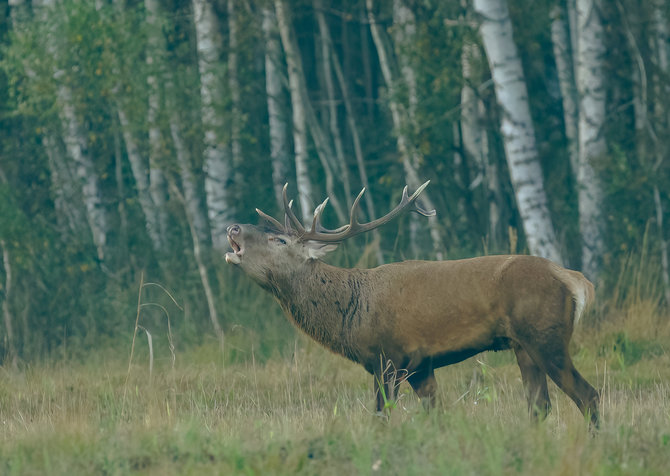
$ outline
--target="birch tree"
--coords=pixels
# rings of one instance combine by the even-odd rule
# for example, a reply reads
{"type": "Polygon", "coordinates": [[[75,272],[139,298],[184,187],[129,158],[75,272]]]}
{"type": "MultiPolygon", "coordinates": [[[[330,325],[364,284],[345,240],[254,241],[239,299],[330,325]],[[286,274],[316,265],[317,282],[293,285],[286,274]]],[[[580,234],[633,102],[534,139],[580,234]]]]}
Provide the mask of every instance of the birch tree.
{"type": "Polygon", "coordinates": [[[279,31],[286,58],[288,73],[289,89],[291,100],[293,142],[295,157],[295,163],[298,193],[302,218],[306,223],[310,221],[313,208],[313,195],[311,182],[309,176],[309,168],[307,162],[307,128],[305,104],[302,95],[302,67],[300,58],[294,42],[288,16],[288,8],[283,0],[276,0],[274,2],[279,31]]]}
{"type": "Polygon", "coordinates": [[[600,8],[597,0],[577,0],[577,19],[578,29],[576,75],[579,98],[579,164],[577,176],[579,199],[579,221],[582,240],[582,267],[585,274],[592,279],[598,276],[604,249],[603,231],[604,221],[602,214],[602,193],[600,180],[595,171],[594,163],[606,154],[607,148],[603,131],[606,108],[606,95],[603,72],[603,66],[606,50],[603,38],[603,27],[600,8]]]}
{"type": "MultiPolygon", "coordinates": [[[[409,137],[408,132],[409,128],[408,123],[407,113],[399,102],[396,88],[399,80],[391,63],[389,42],[385,32],[377,21],[374,11],[374,0],[365,0],[372,37],[377,50],[381,70],[388,92],[388,101],[395,132],[398,150],[402,158],[406,181],[411,188],[418,188],[421,184],[415,163],[417,151],[409,137]]],[[[443,251],[444,247],[440,229],[436,219],[431,217],[429,221],[430,232],[433,243],[433,251],[438,259],[444,259],[443,251]]],[[[435,209],[432,201],[426,193],[421,197],[429,209],[435,209]]]]}
{"type": "Polygon", "coordinates": [[[10,256],[7,246],[4,240],[0,239],[0,251],[2,254],[2,261],[4,272],[4,280],[2,306],[3,322],[5,329],[5,339],[7,347],[6,357],[9,361],[14,369],[17,367],[18,360],[14,332],[14,316],[11,308],[10,301],[13,289],[12,272],[10,256]]]}
{"type": "Polygon", "coordinates": [[[147,84],[148,100],[147,121],[149,146],[149,192],[156,210],[156,225],[158,232],[163,238],[162,246],[167,246],[168,229],[167,198],[167,181],[161,166],[162,159],[164,154],[164,140],[159,121],[161,100],[161,92],[158,78],[160,73],[164,71],[164,63],[165,41],[160,28],[161,10],[157,0],[144,0],[146,14],[147,32],[146,61],[149,71],[146,80],[147,84]]]}
{"type": "Polygon", "coordinates": [[[559,2],[551,8],[551,35],[554,58],[556,63],[562,102],[565,133],[568,144],[568,152],[572,171],[576,176],[579,167],[578,112],[578,93],[575,80],[573,54],[567,9],[559,2]]]}
{"type": "Polygon", "coordinates": [[[178,115],[175,108],[171,108],[170,129],[178,162],[183,195],[176,185],[172,184],[173,193],[179,197],[184,206],[186,217],[191,234],[194,257],[205,295],[211,324],[223,347],[224,335],[215,301],[213,278],[214,275],[210,268],[211,258],[211,246],[209,225],[205,214],[197,179],[191,167],[191,159],[184,143],[178,115]]]}
{"type": "Polygon", "coordinates": [[[299,196],[304,221],[309,221],[312,217],[312,188],[309,176],[309,168],[307,164],[307,131],[309,131],[316,148],[317,155],[321,163],[326,183],[326,190],[330,199],[331,206],[336,213],[340,221],[345,221],[347,217],[334,190],[334,183],[335,155],[315,113],[308,96],[302,61],[291,23],[289,13],[284,0],[275,0],[275,7],[281,39],[285,54],[287,66],[293,118],[293,128],[294,146],[296,158],[296,171],[299,196]],[[306,189],[306,194],[300,191],[306,189]]]}
{"type": "Polygon", "coordinates": [[[227,246],[226,229],[232,222],[234,214],[232,194],[233,171],[231,161],[231,152],[223,133],[224,121],[217,104],[223,96],[223,86],[219,72],[222,56],[220,35],[217,17],[209,0],[192,0],[196,36],[202,115],[204,131],[204,157],[205,187],[209,220],[211,224],[212,241],[215,247],[220,248],[227,246]]]}
{"type": "Polygon", "coordinates": [[[480,30],[494,84],[497,99],[501,112],[501,129],[508,166],[519,212],[521,216],[528,246],[531,254],[542,256],[561,264],[562,260],[548,208],[543,179],[535,141],[535,134],[528,102],[528,95],[521,63],[513,37],[512,27],[506,0],[474,0],[474,10],[482,16],[480,30]]]}
{"type": "MultiPolygon", "coordinates": [[[[110,222],[106,208],[103,202],[102,192],[99,178],[95,163],[88,153],[88,139],[75,107],[75,102],[72,90],[64,81],[67,73],[57,65],[53,75],[55,79],[59,114],[63,127],[63,138],[69,158],[73,161],[78,178],[80,182],[88,223],[97,252],[98,259],[104,261],[107,256],[107,238],[109,231],[110,222]]],[[[55,0],[40,0],[34,3],[38,17],[43,23],[48,24],[48,18],[54,11],[56,5],[55,0]]],[[[61,55],[57,49],[58,41],[58,32],[49,27],[45,47],[57,64],[61,55]]]]}
{"type": "Polygon", "coordinates": [[[281,99],[283,90],[280,69],[281,46],[276,35],[276,20],[273,8],[265,6],[262,10],[262,27],[265,44],[264,56],[265,66],[265,80],[270,142],[270,156],[272,168],[272,177],[274,194],[278,204],[282,204],[282,189],[288,178],[289,148],[285,115],[282,111],[282,103],[281,99]]]}
{"type": "Polygon", "coordinates": [[[242,127],[241,94],[239,80],[239,69],[238,60],[239,38],[237,11],[239,0],[227,0],[227,9],[229,48],[227,62],[228,83],[231,101],[231,114],[233,119],[231,122],[231,158],[235,171],[235,182],[241,182],[243,178],[238,175],[242,161],[241,128],[242,127]]]}
{"type": "MultiPolygon", "coordinates": [[[[659,0],[653,6],[653,18],[654,32],[652,40],[652,48],[659,72],[653,79],[655,99],[654,104],[654,121],[666,136],[670,131],[670,108],[668,108],[670,93],[670,85],[661,78],[662,73],[666,78],[670,73],[670,49],[668,45],[670,38],[670,30],[667,19],[663,14],[662,8],[663,2],[659,0]]],[[[670,305],[670,262],[668,248],[668,242],[666,238],[664,226],[664,209],[659,188],[658,181],[653,181],[653,191],[657,225],[659,232],[659,236],[661,256],[662,274],[664,285],[666,305],[670,305]]],[[[656,176],[670,149],[666,143],[659,140],[659,134],[655,132],[655,162],[652,168],[652,174],[656,176]]]]}
{"type": "Polygon", "coordinates": [[[481,53],[478,45],[467,40],[463,45],[461,57],[461,65],[464,82],[461,92],[460,134],[463,149],[468,159],[476,166],[478,173],[469,186],[474,189],[476,183],[483,183],[487,190],[488,212],[488,228],[490,244],[493,249],[498,248],[502,239],[500,209],[502,201],[497,163],[490,154],[487,132],[482,125],[486,116],[485,106],[479,92],[475,90],[474,85],[479,83],[479,79],[475,72],[476,67],[481,61],[481,53]]]}
{"type": "MultiPolygon", "coordinates": [[[[319,32],[322,38],[322,41],[329,50],[328,58],[332,61],[332,66],[341,92],[342,98],[345,108],[346,119],[352,139],[355,156],[361,184],[366,190],[370,189],[359,131],[359,126],[356,119],[356,115],[352,105],[351,96],[347,82],[342,69],[342,65],[337,51],[333,46],[330,30],[322,8],[316,8],[316,13],[319,26],[319,32]]],[[[376,217],[374,201],[373,197],[371,193],[364,194],[364,201],[367,214],[370,220],[376,217]]],[[[373,239],[377,244],[375,252],[378,264],[384,264],[384,259],[381,251],[379,231],[376,229],[372,231],[373,235],[373,239]]]]}
{"type": "Polygon", "coordinates": [[[320,63],[323,69],[322,75],[324,80],[328,115],[327,121],[332,139],[344,189],[345,198],[348,206],[351,207],[353,201],[349,176],[349,168],[345,156],[342,136],[339,125],[339,119],[338,110],[333,79],[332,53],[333,49],[329,37],[324,36],[324,30],[326,27],[326,21],[321,0],[314,0],[314,8],[319,28],[319,45],[321,52],[322,61],[320,63]]]}
{"type": "MultiPolygon", "coordinates": [[[[65,241],[76,240],[88,233],[88,225],[81,192],[81,188],[73,166],[67,159],[63,144],[59,136],[51,127],[45,126],[42,134],[41,141],[47,156],[50,174],[51,193],[54,199],[59,231],[65,241]]],[[[23,37],[29,34],[27,24],[30,20],[30,11],[24,0],[11,0],[9,4],[10,8],[10,16],[14,33],[19,37],[23,37]]],[[[28,62],[24,60],[23,65],[29,82],[35,80],[37,75],[28,62]]]]}

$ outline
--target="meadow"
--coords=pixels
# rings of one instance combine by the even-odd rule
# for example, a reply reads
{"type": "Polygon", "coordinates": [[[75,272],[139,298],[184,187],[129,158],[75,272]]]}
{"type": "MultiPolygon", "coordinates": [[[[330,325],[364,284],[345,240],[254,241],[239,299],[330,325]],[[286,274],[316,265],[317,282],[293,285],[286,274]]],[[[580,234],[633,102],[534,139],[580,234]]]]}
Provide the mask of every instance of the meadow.
{"type": "MultiPolygon", "coordinates": [[[[0,474],[63,474],[394,474],[413,475],[485,474],[570,475],[667,474],[670,461],[670,314],[661,303],[657,276],[633,270],[613,286],[605,300],[600,300],[577,327],[571,349],[578,370],[601,391],[601,428],[593,433],[575,405],[550,382],[553,411],[545,422],[534,424],[528,417],[519,370],[511,352],[486,353],[436,372],[440,390],[436,409],[426,413],[406,383],[401,384],[398,399],[385,418],[375,415],[371,377],[361,368],[326,351],[294,332],[272,351],[257,350],[269,333],[247,329],[228,332],[223,349],[215,339],[184,347],[155,335],[151,355],[145,335],[139,327],[130,366],[131,339],[116,347],[105,346],[81,355],[23,364],[17,369],[0,368],[0,474]]],[[[269,300],[252,312],[264,313],[269,300]]]]}

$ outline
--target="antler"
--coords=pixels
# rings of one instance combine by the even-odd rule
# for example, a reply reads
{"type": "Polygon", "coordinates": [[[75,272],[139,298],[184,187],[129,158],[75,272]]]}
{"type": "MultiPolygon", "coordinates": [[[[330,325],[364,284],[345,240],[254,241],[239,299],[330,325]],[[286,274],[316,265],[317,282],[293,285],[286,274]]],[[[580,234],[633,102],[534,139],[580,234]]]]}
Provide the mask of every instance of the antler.
{"type": "Polygon", "coordinates": [[[432,216],[436,214],[435,210],[425,210],[416,203],[417,198],[430,182],[429,180],[423,184],[409,197],[408,192],[408,186],[404,187],[400,203],[392,210],[384,216],[366,223],[359,223],[357,218],[359,205],[365,191],[364,187],[353,203],[350,213],[350,223],[333,230],[323,227],[321,223],[321,217],[329,198],[315,208],[313,221],[310,230],[306,230],[291,208],[293,202],[288,200],[286,192],[288,184],[285,185],[282,192],[285,212],[285,226],[281,225],[278,221],[261,211],[256,209],[260,216],[274,224],[279,229],[284,228],[286,232],[291,232],[291,225],[295,228],[302,241],[310,240],[327,243],[337,243],[362,233],[369,231],[385,224],[406,211],[414,211],[424,216],[432,216]]]}

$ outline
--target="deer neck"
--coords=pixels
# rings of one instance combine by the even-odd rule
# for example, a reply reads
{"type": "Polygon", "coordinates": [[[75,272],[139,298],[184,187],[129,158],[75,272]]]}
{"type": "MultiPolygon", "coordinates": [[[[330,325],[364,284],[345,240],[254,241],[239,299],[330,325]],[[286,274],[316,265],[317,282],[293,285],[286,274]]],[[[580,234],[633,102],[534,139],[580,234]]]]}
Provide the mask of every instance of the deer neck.
{"type": "Polygon", "coordinates": [[[329,349],[358,362],[357,346],[354,338],[356,328],[361,326],[368,308],[367,301],[367,278],[364,270],[338,268],[316,260],[309,260],[296,270],[281,270],[270,272],[268,290],[274,294],[287,316],[297,327],[329,349]]]}

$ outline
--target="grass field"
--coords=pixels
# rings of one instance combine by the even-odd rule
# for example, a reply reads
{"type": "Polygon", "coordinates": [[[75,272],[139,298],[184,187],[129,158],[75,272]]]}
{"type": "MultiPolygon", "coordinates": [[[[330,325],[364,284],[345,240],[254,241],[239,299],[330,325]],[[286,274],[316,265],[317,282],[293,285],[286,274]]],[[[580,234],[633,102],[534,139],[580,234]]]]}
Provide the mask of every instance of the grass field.
{"type": "Polygon", "coordinates": [[[55,362],[28,364],[18,370],[0,369],[0,474],[351,474],[525,474],[529,475],[624,474],[668,475],[670,460],[670,316],[654,299],[643,299],[633,292],[624,297],[615,295],[577,327],[571,350],[577,367],[588,380],[602,392],[602,428],[594,435],[572,402],[550,382],[553,411],[545,422],[535,425],[528,420],[519,371],[510,352],[482,354],[463,363],[438,370],[439,396],[437,409],[426,414],[406,383],[400,386],[400,398],[387,419],[373,415],[372,379],[359,367],[320,348],[300,336],[269,358],[257,359],[249,339],[225,344],[245,348],[246,358],[227,359],[216,342],[189,349],[176,348],[174,365],[166,347],[155,346],[156,362],[150,375],[146,341],[138,340],[133,365],[128,369],[130,343],[114,351],[92,351],[87,359],[63,359],[55,362]]]}

